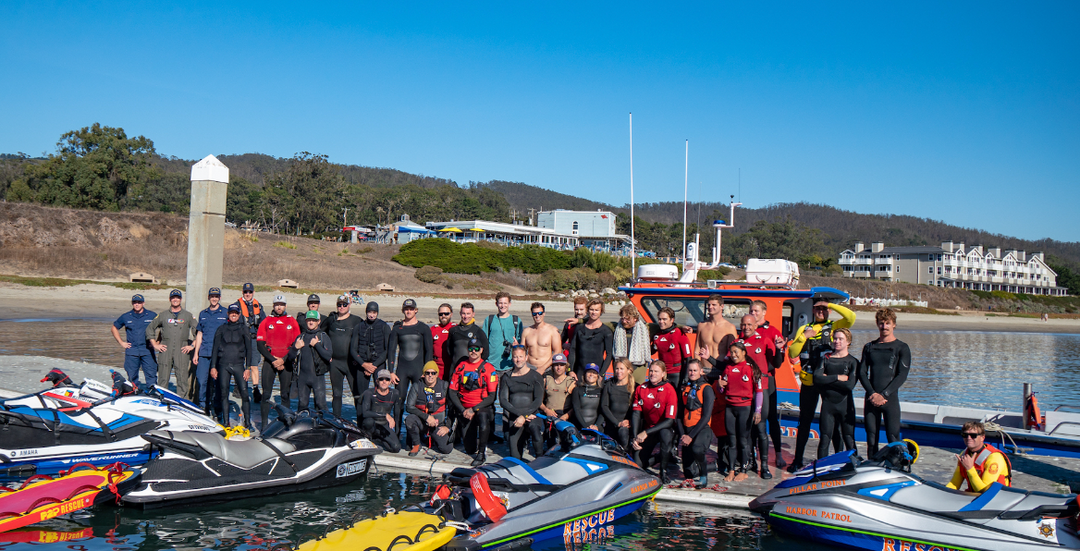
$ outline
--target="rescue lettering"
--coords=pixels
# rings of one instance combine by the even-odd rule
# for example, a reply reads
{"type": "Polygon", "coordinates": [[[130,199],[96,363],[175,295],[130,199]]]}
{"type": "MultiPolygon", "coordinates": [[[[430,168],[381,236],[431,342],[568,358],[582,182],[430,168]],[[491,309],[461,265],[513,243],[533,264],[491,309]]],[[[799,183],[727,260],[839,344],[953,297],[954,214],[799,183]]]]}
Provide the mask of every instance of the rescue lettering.
{"type": "Polygon", "coordinates": [[[881,550],[884,551],[959,551],[954,548],[941,546],[930,544],[913,542],[908,540],[884,538],[881,550]]]}
{"type": "Polygon", "coordinates": [[[604,525],[615,521],[615,513],[614,508],[579,519],[564,524],[564,531],[563,535],[564,541],[580,543],[585,542],[595,542],[595,539],[582,539],[589,537],[597,538],[598,530],[603,531],[604,525]]]}
{"type": "Polygon", "coordinates": [[[91,504],[90,498],[81,498],[76,500],[60,504],[45,510],[40,513],[41,520],[46,520],[87,507],[91,504]]]}

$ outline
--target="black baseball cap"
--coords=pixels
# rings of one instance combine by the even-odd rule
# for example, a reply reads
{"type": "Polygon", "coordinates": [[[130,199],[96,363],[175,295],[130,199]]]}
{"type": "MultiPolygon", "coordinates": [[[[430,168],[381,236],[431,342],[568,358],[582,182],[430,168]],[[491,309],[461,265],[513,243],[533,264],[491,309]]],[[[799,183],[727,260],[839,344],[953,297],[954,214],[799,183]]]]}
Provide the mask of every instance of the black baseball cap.
{"type": "Polygon", "coordinates": [[[254,292],[254,287],[253,283],[248,282],[250,283],[247,283],[243,284],[242,289],[243,292],[254,292]]]}
{"type": "Polygon", "coordinates": [[[373,302],[368,302],[366,308],[366,312],[379,312],[379,306],[377,302],[371,301],[373,302]]]}
{"type": "Polygon", "coordinates": [[[229,313],[235,312],[240,313],[241,309],[239,305],[235,303],[229,305],[228,310],[229,313]]]}
{"type": "Polygon", "coordinates": [[[134,303],[144,303],[145,301],[143,295],[139,294],[136,294],[132,296],[131,302],[134,303]]]}
{"type": "Polygon", "coordinates": [[[405,300],[402,305],[402,309],[417,309],[417,304],[415,300],[410,298],[405,300]]]}
{"type": "Polygon", "coordinates": [[[473,338],[469,340],[468,344],[468,348],[477,347],[483,348],[482,344],[480,343],[478,339],[473,338]]]}
{"type": "Polygon", "coordinates": [[[315,294],[310,294],[307,299],[307,303],[321,303],[320,298],[319,296],[315,294]]]}
{"type": "Polygon", "coordinates": [[[171,298],[176,297],[182,298],[182,292],[178,289],[173,289],[170,293],[169,297],[171,298]]]}

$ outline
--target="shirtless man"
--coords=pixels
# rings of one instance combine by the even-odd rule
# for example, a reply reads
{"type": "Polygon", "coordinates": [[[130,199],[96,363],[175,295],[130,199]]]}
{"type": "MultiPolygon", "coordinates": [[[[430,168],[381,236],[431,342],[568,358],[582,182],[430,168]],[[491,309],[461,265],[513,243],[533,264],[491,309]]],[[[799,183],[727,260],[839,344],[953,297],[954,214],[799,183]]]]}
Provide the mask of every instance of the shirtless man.
{"type": "Polygon", "coordinates": [[[554,354],[562,352],[562,344],[559,330],[554,325],[544,322],[545,310],[544,305],[535,301],[531,306],[533,325],[523,329],[522,341],[527,351],[527,360],[540,375],[544,375],[549,368],[554,354]]]}
{"type": "MultiPolygon", "coordinates": [[[[705,305],[706,320],[699,323],[696,330],[698,334],[696,347],[700,349],[708,348],[709,358],[722,358],[727,355],[728,347],[737,337],[736,327],[730,322],[723,318],[723,297],[718,294],[712,294],[707,299],[705,305]]],[[[715,379],[720,374],[714,375],[710,374],[709,380],[715,379]]]]}

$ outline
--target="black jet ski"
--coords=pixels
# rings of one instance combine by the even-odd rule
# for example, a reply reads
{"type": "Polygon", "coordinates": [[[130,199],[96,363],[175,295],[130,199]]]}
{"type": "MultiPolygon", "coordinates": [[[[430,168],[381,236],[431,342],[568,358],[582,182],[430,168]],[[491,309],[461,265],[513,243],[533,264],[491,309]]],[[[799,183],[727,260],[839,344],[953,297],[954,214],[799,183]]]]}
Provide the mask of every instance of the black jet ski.
{"type": "Polygon", "coordinates": [[[161,453],[146,465],[140,484],[121,498],[124,503],[149,508],[181,504],[204,503],[314,489],[348,483],[366,475],[374,456],[382,451],[354,423],[328,415],[308,416],[306,412],[298,415],[278,405],[278,417],[259,438],[229,439],[219,435],[186,432],[152,431],[142,437],[161,453]]]}
{"type": "Polygon", "coordinates": [[[895,442],[884,448],[872,459],[863,461],[853,452],[842,452],[820,460],[751,502],[750,508],[765,517],[774,529],[827,544],[857,549],[926,551],[969,550],[1008,551],[1080,548],[1077,526],[1080,504],[1076,495],[1061,495],[1020,490],[996,483],[981,494],[953,490],[910,474],[917,448],[905,442],[895,442]]]}

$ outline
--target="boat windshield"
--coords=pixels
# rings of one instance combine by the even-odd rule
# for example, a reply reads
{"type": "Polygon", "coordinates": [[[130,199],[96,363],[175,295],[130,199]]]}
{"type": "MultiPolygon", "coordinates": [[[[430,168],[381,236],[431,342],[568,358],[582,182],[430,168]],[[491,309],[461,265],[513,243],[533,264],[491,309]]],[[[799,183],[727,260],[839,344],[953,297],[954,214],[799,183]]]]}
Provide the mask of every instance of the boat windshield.
{"type": "MultiPolygon", "coordinates": [[[[641,300],[641,304],[652,322],[657,322],[660,309],[666,307],[671,308],[675,313],[675,323],[680,326],[695,327],[705,319],[705,305],[706,297],[678,297],[656,296],[644,296],[641,300]]],[[[738,326],[740,319],[749,312],[751,302],[750,299],[735,298],[725,298],[723,309],[724,318],[738,326]]]]}

